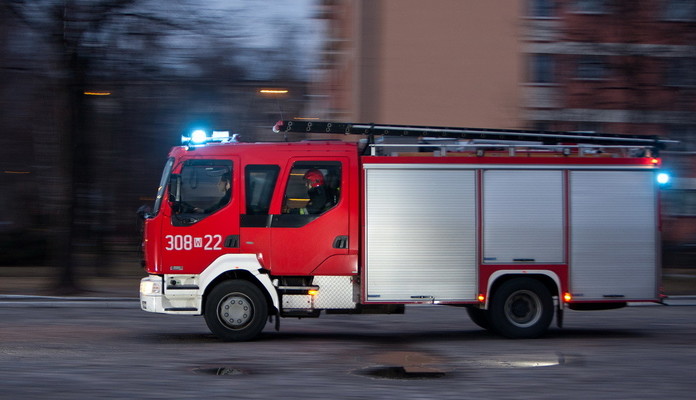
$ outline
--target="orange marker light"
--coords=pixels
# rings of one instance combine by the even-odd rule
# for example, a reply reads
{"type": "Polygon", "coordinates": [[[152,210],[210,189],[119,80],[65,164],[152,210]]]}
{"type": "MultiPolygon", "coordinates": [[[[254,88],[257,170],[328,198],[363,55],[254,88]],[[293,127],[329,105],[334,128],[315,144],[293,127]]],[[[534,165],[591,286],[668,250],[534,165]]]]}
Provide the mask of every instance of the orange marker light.
{"type": "Polygon", "coordinates": [[[572,301],[572,295],[570,293],[566,292],[565,294],[564,292],[563,298],[564,302],[568,302],[572,301]]]}
{"type": "Polygon", "coordinates": [[[484,294],[479,294],[477,298],[479,302],[483,303],[485,300],[486,299],[484,294]]]}
{"type": "Polygon", "coordinates": [[[308,294],[312,296],[314,296],[318,294],[318,290],[313,289],[309,289],[311,290],[308,290],[308,294]]]}

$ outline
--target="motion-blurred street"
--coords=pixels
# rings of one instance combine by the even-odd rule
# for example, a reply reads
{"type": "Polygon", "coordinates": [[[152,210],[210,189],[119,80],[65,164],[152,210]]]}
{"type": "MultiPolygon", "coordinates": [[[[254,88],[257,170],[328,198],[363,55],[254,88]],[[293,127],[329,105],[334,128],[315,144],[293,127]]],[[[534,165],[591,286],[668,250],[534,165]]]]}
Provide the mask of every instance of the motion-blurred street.
{"type": "Polygon", "coordinates": [[[279,333],[269,324],[259,340],[245,343],[221,343],[209,333],[202,318],[142,313],[134,299],[67,301],[34,298],[21,301],[3,299],[0,309],[0,375],[0,399],[174,398],[335,398],[463,399],[468,398],[521,399],[586,399],[609,395],[619,398],[646,399],[690,399],[696,389],[694,359],[696,355],[696,325],[694,301],[678,301],[672,306],[635,306],[619,310],[598,312],[567,312],[564,329],[552,328],[544,338],[533,340],[507,340],[483,331],[469,321],[463,309],[451,307],[408,307],[405,315],[329,316],[306,320],[282,319],[279,333]]]}

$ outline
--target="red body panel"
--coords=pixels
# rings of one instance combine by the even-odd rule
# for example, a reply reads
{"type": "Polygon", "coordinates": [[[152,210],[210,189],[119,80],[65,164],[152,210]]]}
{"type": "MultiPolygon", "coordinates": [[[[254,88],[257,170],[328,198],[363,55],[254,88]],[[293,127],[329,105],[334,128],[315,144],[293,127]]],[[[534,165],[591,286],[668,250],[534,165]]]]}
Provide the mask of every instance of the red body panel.
{"type": "Polygon", "coordinates": [[[259,143],[215,144],[197,148],[175,147],[168,155],[175,159],[173,172],[178,174],[186,160],[232,160],[232,196],[227,206],[195,224],[187,226],[174,226],[172,219],[173,212],[168,193],[164,194],[161,208],[156,216],[146,220],[144,248],[147,273],[157,274],[199,274],[217,258],[223,254],[236,253],[256,254],[262,266],[270,271],[272,275],[349,275],[357,272],[356,260],[358,241],[358,190],[357,148],[355,144],[333,142],[294,143],[259,143]],[[271,165],[280,168],[267,217],[255,215],[257,221],[275,221],[282,218],[283,197],[292,165],[297,160],[306,162],[319,161],[341,162],[343,172],[340,201],[336,206],[302,226],[282,227],[269,224],[246,225],[240,221],[246,212],[247,185],[244,169],[250,165],[271,165]],[[347,248],[334,248],[334,239],[340,236],[348,237],[347,248]],[[238,247],[224,247],[225,239],[237,235],[239,239],[238,247]]]}
{"type": "MultiPolygon", "coordinates": [[[[232,196],[228,204],[211,215],[197,223],[189,226],[174,226],[172,222],[173,218],[170,204],[165,201],[160,217],[161,225],[157,247],[160,258],[160,273],[173,274],[179,273],[192,274],[199,274],[218,257],[224,254],[238,253],[239,249],[224,246],[226,239],[239,233],[240,185],[240,176],[237,172],[239,161],[238,157],[224,157],[211,155],[204,158],[218,160],[222,159],[233,161],[231,189],[232,196]]],[[[175,163],[174,173],[180,172],[181,162],[175,163]]]]}

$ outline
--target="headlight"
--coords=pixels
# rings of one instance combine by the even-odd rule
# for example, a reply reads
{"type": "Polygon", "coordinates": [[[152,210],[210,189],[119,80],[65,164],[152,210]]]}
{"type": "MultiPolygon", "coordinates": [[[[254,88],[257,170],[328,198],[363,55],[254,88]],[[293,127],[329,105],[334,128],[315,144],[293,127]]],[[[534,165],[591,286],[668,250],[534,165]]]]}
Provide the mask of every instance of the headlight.
{"type": "Polygon", "coordinates": [[[141,281],[140,288],[140,293],[144,295],[161,294],[162,292],[162,281],[145,280],[149,278],[146,278],[141,281]]]}

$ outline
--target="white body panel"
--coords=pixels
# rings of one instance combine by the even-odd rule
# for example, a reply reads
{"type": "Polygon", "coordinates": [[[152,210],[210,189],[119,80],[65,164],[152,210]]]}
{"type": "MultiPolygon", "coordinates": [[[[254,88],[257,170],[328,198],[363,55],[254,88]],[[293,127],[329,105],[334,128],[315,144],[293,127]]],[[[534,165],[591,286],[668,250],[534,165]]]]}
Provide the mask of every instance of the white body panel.
{"type": "Polygon", "coordinates": [[[202,301],[206,288],[219,276],[227,271],[242,270],[247,271],[252,274],[271,296],[272,305],[279,310],[279,300],[277,292],[268,275],[260,273],[261,266],[255,254],[228,254],[219,257],[199,275],[166,275],[162,278],[154,275],[144,278],[140,282],[148,282],[163,281],[162,288],[159,293],[140,293],[141,308],[146,311],[161,313],[197,315],[202,314],[202,301]],[[172,278],[180,283],[176,285],[170,284],[172,278]]]}

